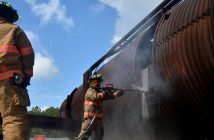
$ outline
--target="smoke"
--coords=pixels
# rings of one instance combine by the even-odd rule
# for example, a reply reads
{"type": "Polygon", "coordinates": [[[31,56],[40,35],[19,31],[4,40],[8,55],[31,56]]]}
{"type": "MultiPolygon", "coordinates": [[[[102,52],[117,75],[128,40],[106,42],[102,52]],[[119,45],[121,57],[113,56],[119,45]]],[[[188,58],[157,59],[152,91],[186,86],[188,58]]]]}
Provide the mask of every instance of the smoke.
{"type": "Polygon", "coordinates": [[[143,92],[147,92],[145,91],[149,90],[142,87],[138,86],[134,84],[132,84],[130,85],[134,88],[132,89],[139,90],[143,95],[143,92]]]}
{"type": "Polygon", "coordinates": [[[153,140],[154,134],[154,130],[152,125],[150,122],[149,107],[147,99],[147,94],[149,90],[148,83],[148,74],[143,74],[143,70],[142,65],[146,65],[143,60],[150,54],[142,54],[138,57],[137,53],[139,44],[142,38],[142,33],[132,42],[118,55],[113,58],[101,68],[101,72],[104,73],[104,85],[107,83],[113,83],[115,88],[120,88],[137,90],[139,91],[131,91],[127,92],[123,97],[118,98],[114,100],[105,101],[103,107],[104,122],[105,132],[104,140],[138,140],[142,139],[149,140],[153,140]],[[136,60],[140,59],[139,64],[135,64],[136,60]],[[146,76],[144,83],[143,84],[142,80],[146,76]],[[136,65],[139,65],[139,71],[138,69],[136,65]]]}
{"type": "MultiPolygon", "coordinates": [[[[114,100],[104,102],[104,107],[103,109],[105,133],[104,140],[138,140],[142,139],[149,140],[156,140],[163,139],[167,140],[173,137],[176,139],[176,126],[167,126],[175,123],[175,121],[168,116],[169,122],[166,118],[162,123],[163,127],[166,123],[166,128],[163,128],[163,133],[159,134],[159,124],[158,119],[160,111],[161,113],[160,106],[161,108],[160,100],[166,100],[171,97],[169,90],[170,90],[167,82],[159,76],[155,74],[151,59],[152,55],[151,50],[151,40],[146,41],[144,40],[145,34],[141,33],[119,54],[113,58],[101,68],[100,72],[104,73],[104,84],[109,83],[113,83],[115,88],[120,88],[138,90],[140,91],[127,92],[124,96],[114,100]],[[173,128],[172,130],[168,131],[168,128],[173,128]]],[[[146,36],[152,35],[153,37],[153,34],[146,34],[146,36]]],[[[171,117],[175,118],[174,116],[171,117]]]]}

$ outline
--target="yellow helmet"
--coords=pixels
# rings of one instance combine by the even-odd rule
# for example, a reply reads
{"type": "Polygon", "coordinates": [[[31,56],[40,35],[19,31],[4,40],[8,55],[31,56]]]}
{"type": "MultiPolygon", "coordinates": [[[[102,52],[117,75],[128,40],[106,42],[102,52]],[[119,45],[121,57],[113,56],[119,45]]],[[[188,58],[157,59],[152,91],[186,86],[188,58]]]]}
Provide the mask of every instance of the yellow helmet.
{"type": "Polygon", "coordinates": [[[16,22],[19,18],[19,16],[17,12],[17,10],[16,10],[7,2],[0,1],[0,16],[4,18],[9,22],[12,23],[16,22]]]}
{"type": "Polygon", "coordinates": [[[103,81],[102,76],[101,74],[97,74],[97,73],[93,75],[89,78],[89,81],[96,80],[98,80],[102,82],[103,81]]]}
{"type": "Polygon", "coordinates": [[[103,82],[102,75],[100,74],[96,74],[92,75],[89,79],[89,85],[92,86],[97,86],[98,85],[98,81],[101,82],[103,82]]]}

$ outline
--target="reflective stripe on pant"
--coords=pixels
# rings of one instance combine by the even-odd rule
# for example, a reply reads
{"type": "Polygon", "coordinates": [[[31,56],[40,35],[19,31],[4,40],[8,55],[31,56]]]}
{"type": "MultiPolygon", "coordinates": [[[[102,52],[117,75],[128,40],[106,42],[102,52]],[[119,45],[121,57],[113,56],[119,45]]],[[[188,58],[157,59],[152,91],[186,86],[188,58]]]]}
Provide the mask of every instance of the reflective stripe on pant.
{"type": "Polygon", "coordinates": [[[27,91],[16,86],[13,86],[9,79],[7,79],[5,80],[0,81],[0,111],[3,122],[2,127],[3,132],[4,140],[28,140],[29,138],[29,130],[30,132],[27,116],[27,110],[26,106],[30,104],[28,93],[26,92],[27,91]]]}
{"type": "Polygon", "coordinates": [[[90,131],[89,129],[87,133],[86,131],[87,129],[90,124],[90,123],[92,119],[88,118],[87,118],[83,120],[80,134],[79,134],[78,138],[81,138],[77,140],[87,140],[91,135],[93,132],[93,136],[92,140],[102,140],[104,135],[104,128],[102,120],[96,119],[94,121],[92,125],[90,131]],[[81,136],[85,135],[84,136],[84,137],[81,136]]]}

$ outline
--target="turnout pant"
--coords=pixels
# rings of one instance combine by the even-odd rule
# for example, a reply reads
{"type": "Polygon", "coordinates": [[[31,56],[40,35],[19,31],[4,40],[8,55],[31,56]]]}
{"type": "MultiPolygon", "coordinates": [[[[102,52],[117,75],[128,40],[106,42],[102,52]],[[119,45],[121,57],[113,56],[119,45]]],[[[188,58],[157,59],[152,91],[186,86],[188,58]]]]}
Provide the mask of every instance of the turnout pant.
{"type": "Polygon", "coordinates": [[[92,119],[90,118],[85,118],[82,123],[81,130],[79,136],[78,135],[77,140],[87,140],[93,133],[93,137],[92,140],[102,140],[104,135],[104,128],[102,120],[96,119],[94,121],[92,125],[88,130],[87,132],[87,128],[88,128],[90,124],[92,119]]]}
{"type": "Polygon", "coordinates": [[[4,140],[29,140],[29,134],[30,132],[29,125],[27,117],[27,110],[26,106],[30,106],[30,102],[28,94],[26,89],[23,89],[17,86],[14,86],[10,80],[11,79],[7,79],[5,80],[1,80],[0,83],[0,111],[3,123],[2,124],[2,128],[4,140]]]}

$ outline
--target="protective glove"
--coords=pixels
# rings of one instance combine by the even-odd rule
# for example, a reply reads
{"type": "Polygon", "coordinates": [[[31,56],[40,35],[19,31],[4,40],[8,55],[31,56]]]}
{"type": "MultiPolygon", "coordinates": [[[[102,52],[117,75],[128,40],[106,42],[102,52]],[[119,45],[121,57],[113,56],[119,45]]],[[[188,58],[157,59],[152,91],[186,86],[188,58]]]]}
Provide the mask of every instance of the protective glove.
{"type": "Polygon", "coordinates": [[[119,96],[123,96],[124,94],[124,90],[119,90],[118,93],[119,96]]]}
{"type": "Polygon", "coordinates": [[[20,74],[14,73],[14,74],[12,78],[13,85],[20,86],[18,87],[25,88],[29,85],[30,85],[30,78],[26,77],[24,77],[24,76],[20,74]]]}
{"type": "Polygon", "coordinates": [[[115,97],[119,97],[124,95],[124,91],[122,90],[117,90],[114,94],[115,97]]]}

